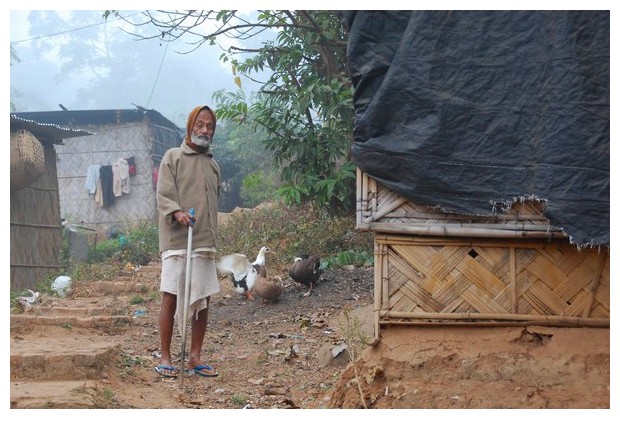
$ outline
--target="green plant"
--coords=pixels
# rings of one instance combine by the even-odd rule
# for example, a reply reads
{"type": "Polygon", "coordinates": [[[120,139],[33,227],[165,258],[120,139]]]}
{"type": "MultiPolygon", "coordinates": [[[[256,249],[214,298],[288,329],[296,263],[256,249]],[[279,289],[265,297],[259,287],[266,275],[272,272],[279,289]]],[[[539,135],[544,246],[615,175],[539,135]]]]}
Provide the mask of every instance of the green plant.
{"type": "Polygon", "coordinates": [[[133,227],[126,235],[127,242],[121,249],[119,257],[124,261],[137,265],[145,265],[158,256],[159,248],[159,229],[154,225],[149,223],[145,223],[133,227]]]}
{"type": "Polygon", "coordinates": [[[323,261],[321,268],[323,269],[353,265],[357,267],[368,265],[369,266],[374,264],[374,256],[366,250],[356,250],[350,249],[340,252],[335,256],[323,261]]]}
{"type": "Polygon", "coordinates": [[[343,216],[330,215],[308,203],[298,206],[277,202],[237,216],[232,216],[220,227],[218,248],[219,254],[240,253],[254,256],[263,244],[270,247],[277,253],[269,256],[269,264],[273,267],[288,267],[296,256],[304,254],[317,254],[327,263],[329,268],[345,265],[364,265],[373,263],[373,238],[371,233],[355,231],[355,216],[351,214],[343,216]]]}
{"type": "Polygon", "coordinates": [[[146,300],[145,298],[141,296],[135,295],[130,299],[130,303],[134,305],[137,305],[142,304],[146,302],[146,300]]]}
{"type": "Polygon", "coordinates": [[[120,251],[121,247],[120,242],[116,239],[110,239],[97,242],[95,246],[89,250],[87,257],[87,261],[92,263],[97,262],[101,262],[105,260],[110,258],[120,251]]]}
{"type": "Polygon", "coordinates": [[[232,403],[238,405],[245,405],[247,402],[246,396],[238,394],[233,394],[231,398],[232,403]]]}
{"type": "Polygon", "coordinates": [[[109,388],[105,388],[103,391],[103,395],[106,400],[111,400],[113,397],[114,399],[115,394],[113,390],[109,388]]]}
{"type": "Polygon", "coordinates": [[[271,200],[277,187],[276,184],[276,180],[272,174],[266,174],[260,170],[249,174],[243,179],[240,191],[240,195],[244,203],[248,207],[254,207],[263,202],[264,201],[271,200]]]}

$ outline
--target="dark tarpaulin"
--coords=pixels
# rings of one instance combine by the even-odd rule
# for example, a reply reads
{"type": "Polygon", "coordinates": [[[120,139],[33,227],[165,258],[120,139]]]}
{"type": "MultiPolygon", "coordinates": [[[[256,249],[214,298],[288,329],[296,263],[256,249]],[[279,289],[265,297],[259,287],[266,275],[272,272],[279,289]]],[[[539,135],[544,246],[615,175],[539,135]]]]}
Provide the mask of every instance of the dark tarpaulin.
{"type": "Polygon", "coordinates": [[[589,246],[610,245],[610,11],[351,11],[341,13],[349,32],[347,55],[354,89],[355,124],[352,157],[361,169],[389,189],[419,204],[440,208],[446,212],[489,216],[496,204],[509,204],[522,198],[546,201],[545,215],[553,226],[562,228],[574,244],[589,246]]]}

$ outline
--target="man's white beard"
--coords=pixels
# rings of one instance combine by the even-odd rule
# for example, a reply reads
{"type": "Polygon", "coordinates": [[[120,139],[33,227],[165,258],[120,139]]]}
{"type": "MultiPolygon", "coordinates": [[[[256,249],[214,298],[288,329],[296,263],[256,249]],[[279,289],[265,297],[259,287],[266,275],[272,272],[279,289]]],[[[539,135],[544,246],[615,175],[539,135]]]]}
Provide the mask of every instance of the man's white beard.
{"type": "Polygon", "coordinates": [[[208,148],[210,144],[211,139],[208,135],[202,136],[198,136],[192,133],[191,136],[191,142],[196,145],[201,147],[208,148]]]}

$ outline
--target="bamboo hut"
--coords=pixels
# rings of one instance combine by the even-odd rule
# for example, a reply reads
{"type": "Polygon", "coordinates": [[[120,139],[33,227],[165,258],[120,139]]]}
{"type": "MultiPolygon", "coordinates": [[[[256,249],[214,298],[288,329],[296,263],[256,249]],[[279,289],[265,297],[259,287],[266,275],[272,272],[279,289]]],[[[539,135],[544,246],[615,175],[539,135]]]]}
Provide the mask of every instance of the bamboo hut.
{"type": "Polygon", "coordinates": [[[56,160],[61,216],[68,223],[76,226],[89,235],[90,240],[109,238],[137,224],[153,223],[157,220],[156,183],[160,160],[166,150],[180,144],[182,132],[176,125],[156,111],[137,108],[131,109],[97,110],[70,110],[17,113],[22,117],[36,121],[53,123],[65,126],[76,126],[90,132],[93,136],[75,138],[58,147],[56,160]],[[125,168],[123,187],[112,190],[103,177],[109,179],[114,168],[125,168]]]}
{"type": "Polygon", "coordinates": [[[11,114],[10,121],[10,281],[10,291],[19,291],[33,288],[50,273],[58,272],[60,265],[59,259],[62,246],[62,237],[58,182],[56,170],[56,147],[63,144],[66,139],[81,137],[88,138],[92,135],[88,131],[63,127],[49,123],[41,123],[25,119],[11,114]]]}
{"type": "Polygon", "coordinates": [[[374,233],[375,255],[374,307],[375,341],[379,341],[381,329],[393,325],[531,325],[609,327],[610,320],[609,39],[609,11],[348,11],[342,17],[350,32],[347,52],[354,88],[355,124],[352,157],[357,165],[357,229],[374,233]]]}

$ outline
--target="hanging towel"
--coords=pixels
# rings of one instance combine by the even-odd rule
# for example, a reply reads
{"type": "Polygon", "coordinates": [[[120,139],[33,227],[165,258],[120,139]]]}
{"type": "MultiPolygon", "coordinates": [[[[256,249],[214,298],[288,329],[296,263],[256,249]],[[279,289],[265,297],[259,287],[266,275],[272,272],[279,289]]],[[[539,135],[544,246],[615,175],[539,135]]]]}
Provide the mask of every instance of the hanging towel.
{"type": "Polygon", "coordinates": [[[90,194],[95,194],[99,177],[100,165],[90,165],[87,170],[86,178],[84,188],[88,190],[90,194]]]}
{"type": "Polygon", "coordinates": [[[103,194],[101,185],[101,181],[100,178],[97,182],[95,196],[95,202],[99,207],[103,207],[103,194]]]}
{"type": "Polygon", "coordinates": [[[123,193],[127,194],[130,192],[129,169],[127,160],[121,158],[112,164],[113,182],[113,192],[115,197],[121,197],[123,193]]]}

